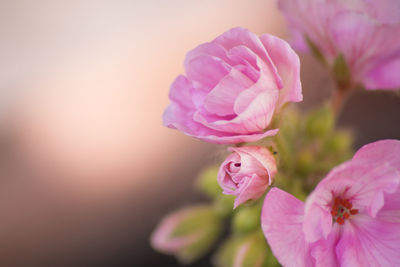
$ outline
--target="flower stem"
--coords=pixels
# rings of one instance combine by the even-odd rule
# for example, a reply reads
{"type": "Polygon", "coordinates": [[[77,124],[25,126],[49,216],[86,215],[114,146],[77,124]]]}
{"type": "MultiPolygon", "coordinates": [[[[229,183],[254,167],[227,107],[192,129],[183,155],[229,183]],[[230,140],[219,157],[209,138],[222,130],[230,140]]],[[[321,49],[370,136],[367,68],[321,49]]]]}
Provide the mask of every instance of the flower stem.
{"type": "Polygon", "coordinates": [[[336,90],[334,90],[333,95],[331,99],[331,106],[334,114],[336,118],[338,117],[342,109],[350,94],[349,95],[351,87],[349,86],[337,86],[336,90]]]}

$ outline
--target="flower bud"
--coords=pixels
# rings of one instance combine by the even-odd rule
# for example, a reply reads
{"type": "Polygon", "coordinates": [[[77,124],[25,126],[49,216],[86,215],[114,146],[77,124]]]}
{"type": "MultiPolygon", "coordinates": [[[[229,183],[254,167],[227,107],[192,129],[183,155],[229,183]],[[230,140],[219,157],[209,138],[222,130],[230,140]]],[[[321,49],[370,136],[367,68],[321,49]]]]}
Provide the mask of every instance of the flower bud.
{"type": "Polygon", "coordinates": [[[218,177],[218,181],[223,190],[223,194],[235,195],[236,197],[234,204],[234,208],[243,203],[249,200],[256,200],[261,196],[272,182],[273,178],[277,171],[276,162],[271,152],[266,147],[251,146],[247,147],[230,147],[228,150],[232,152],[222,164],[219,170],[218,177]]]}
{"type": "Polygon", "coordinates": [[[258,231],[243,237],[234,237],[225,242],[221,248],[217,253],[214,259],[215,265],[219,267],[250,267],[273,266],[279,266],[276,260],[273,256],[261,232],[258,231]]]}
{"type": "Polygon", "coordinates": [[[197,205],[184,208],[167,215],[159,224],[152,234],[151,239],[151,244],[154,249],[160,252],[176,256],[179,261],[183,263],[191,263],[207,253],[220,234],[222,224],[221,217],[218,216],[210,206],[204,205],[197,205]]]}
{"type": "Polygon", "coordinates": [[[222,191],[218,184],[217,179],[218,170],[219,166],[211,166],[206,168],[200,173],[200,174],[196,182],[196,185],[199,190],[206,195],[211,198],[217,198],[221,195],[222,191]]]}
{"type": "Polygon", "coordinates": [[[253,231],[260,228],[261,205],[252,205],[254,206],[240,208],[236,213],[233,218],[232,225],[232,227],[235,232],[242,233],[247,233],[251,231],[253,231]]]}
{"type": "Polygon", "coordinates": [[[308,115],[306,122],[306,130],[309,137],[314,138],[322,138],[328,135],[333,130],[334,126],[334,116],[331,109],[326,105],[321,108],[313,111],[308,115]]]}

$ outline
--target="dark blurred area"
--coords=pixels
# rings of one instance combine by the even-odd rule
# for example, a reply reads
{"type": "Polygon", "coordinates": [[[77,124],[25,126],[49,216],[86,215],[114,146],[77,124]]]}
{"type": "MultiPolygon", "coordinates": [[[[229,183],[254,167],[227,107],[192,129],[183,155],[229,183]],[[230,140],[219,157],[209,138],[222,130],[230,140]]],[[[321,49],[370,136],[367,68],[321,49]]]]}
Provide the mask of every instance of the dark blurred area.
{"type": "MultiPolygon", "coordinates": [[[[205,200],[193,187],[193,181],[203,167],[219,161],[220,151],[226,148],[193,139],[161,126],[161,115],[168,102],[168,89],[171,82],[183,69],[183,60],[186,52],[200,43],[210,40],[231,27],[243,26],[258,34],[266,32],[286,38],[285,24],[273,1],[257,0],[246,1],[232,0],[111,1],[40,1],[16,0],[0,2],[0,260],[0,266],[87,266],[178,266],[175,259],[153,251],[148,242],[150,233],[165,214],[188,204],[205,200]]],[[[392,92],[376,92],[358,91],[347,102],[339,118],[338,126],[352,129],[356,135],[356,147],[380,139],[391,138],[400,139],[400,97],[392,92]]],[[[328,100],[333,85],[325,71],[310,55],[301,55],[304,99],[300,106],[304,111],[328,100]]],[[[207,258],[191,266],[211,266],[207,258]]]]}

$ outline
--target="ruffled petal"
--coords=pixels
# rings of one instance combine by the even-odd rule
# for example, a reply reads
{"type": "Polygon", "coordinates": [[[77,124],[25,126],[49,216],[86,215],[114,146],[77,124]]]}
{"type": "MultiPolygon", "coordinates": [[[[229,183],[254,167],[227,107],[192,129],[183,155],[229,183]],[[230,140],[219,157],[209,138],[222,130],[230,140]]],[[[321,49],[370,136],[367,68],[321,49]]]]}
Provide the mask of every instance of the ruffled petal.
{"type": "Polygon", "coordinates": [[[287,102],[299,102],[303,100],[302,94],[302,90],[300,78],[300,61],[298,56],[286,42],[281,39],[274,36],[267,34],[263,34],[260,38],[267,51],[269,51],[270,56],[274,63],[283,82],[283,87],[279,93],[279,99],[277,105],[278,108],[287,102]]]}
{"type": "MultiPolygon", "coordinates": [[[[400,42],[400,27],[396,26],[382,24],[372,19],[366,14],[352,11],[338,13],[330,24],[330,30],[336,46],[339,52],[343,53],[352,72],[353,79],[357,82],[363,83],[365,79],[371,79],[368,77],[376,64],[399,50],[400,42]],[[388,36],[392,39],[388,42],[388,36]]],[[[385,88],[385,83],[390,86],[389,80],[382,80],[383,84],[378,84],[380,80],[375,80],[375,87],[381,87],[385,88]]],[[[368,87],[372,87],[371,83],[368,87]]]]}
{"type": "Polygon", "coordinates": [[[195,135],[191,135],[191,136],[199,138],[199,139],[213,143],[220,144],[232,144],[246,142],[254,142],[262,139],[269,136],[273,136],[277,134],[279,130],[280,129],[273,129],[260,133],[251,134],[235,135],[228,135],[228,133],[224,133],[218,134],[218,131],[216,134],[204,135],[197,136],[195,135]]]}
{"type": "MultiPolygon", "coordinates": [[[[209,91],[216,86],[221,79],[230,72],[231,68],[229,65],[219,58],[205,55],[196,57],[186,63],[185,68],[188,79],[196,82],[201,84],[200,88],[208,92],[209,91]]],[[[196,84],[193,85],[196,86],[196,84]]]]}
{"type": "Polygon", "coordinates": [[[269,179],[269,186],[272,182],[273,178],[277,172],[277,168],[275,159],[271,152],[267,149],[263,147],[253,146],[248,146],[244,148],[238,147],[231,147],[227,150],[232,151],[236,151],[234,152],[241,154],[245,154],[243,153],[249,154],[261,164],[263,168],[261,168],[267,171],[269,179]]]}
{"type": "Polygon", "coordinates": [[[328,267],[334,267],[339,266],[338,262],[335,248],[338,241],[340,237],[341,230],[339,225],[336,224],[332,226],[332,230],[326,239],[322,239],[313,244],[311,250],[311,254],[315,261],[315,266],[328,267]]]}
{"type": "Polygon", "coordinates": [[[276,84],[280,87],[282,87],[282,82],[278,74],[277,70],[268,53],[265,49],[258,36],[251,32],[246,29],[240,27],[236,27],[229,30],[220,36],[216,38],[213,42],[217,43],[224,47],[228,51],[234,47],[243,45],[247,47],[260,57],[268,66],[271,70],[271,71],[274,76],[276,84]]]}
{"type": "Polygon", "coordinates": [[[272,188],[267,195],[264,201],[261,217],[261,223],[262,229],[274,255],[283,266],[304,267],[314,266],[314,261],[310,254],[310,245],[305,241],[302,229],[304,206],[302,202],[291,195],[277,188],[272,188]]]}
{"type": "Polygon", "coordinates": [[[204,56],[210,56],[219,58],[224,61],[228,63],[229,63],[229,59],[227,56],[227,52],[225,48],[218,44],[216,43],[210,42],[208,43],[204,43],[199,45],[193,49],[189,51],[186,55],[184,63],[184,66],[188,66],[189,62],[197,57],[204,56]]]}
{"type": "Polygon", "coordinates": [[[365,145],[358,150],[351,161],[356,162],[363,162],[366,164],[372,163],[373,164],[388,163],[394,168],[400,171],[400,141],[392,139],[385,139],[387,140],[382,140],[372,143],[365,145]]]}
{"type": "Polygon", "coordinates": [[[194,89],[191,82],[184,76],[183,75],[179,75],[172,84],[170,88],[169,97],[171,101],[177,103],[183,107],[189,109],[193,107],[192,95],[190,94],[192,93],[194,89]]]}
{"type": "MultiPolygon", "coordinates": [[[[265,64],[265,63],[261,61],[259,57],[256,57],[257,66],[260,70],[260,74],[259,78],[256,83],[255,83],[249,88],[241,93],[237,98],[234,105],[234,109],[236,114],[240,114],[244,112],[259,94],[268,90],[270,95],[276,94],[277,98],[276,103],[279,96],[279,88],[274,81],[273,77],[269,69],[265,64]]],[[[249,55],[251,52],[247,48],[249,55]]],[[[274,109],[271,110],[274,111],[274,109]]],[[[245,50],[247,49],[242,49],[245,50]]]]}
{"type": "Polygon", "coordinates": [[[352,219],[350,223],[345,223],[340,240],[336,249],[340,266],[346,266],[350,267],[355,266],[400,266],[400,228],[398,222],[390,222],[382,220],[378,217],[372,218],[366,215],[359,214],[352,219]]]}
{"type": "Polygon", "coordinates": [[[223,132],[227,132],[240,134],[244,134],[255,133],[260,132],[267,128],[271,120],[278,97],[278,91],[266,91],[259,93],[245,111],[237,116],[231,120],[220,120],[209,122],[205,116],[201,112],[196,112],[193,117],[195,121],[202,124],[211,129],[223,132]]]}
{"type": "Polygon", "coordinates": [[[382,60],[366,73],[363,79],[363,83],[366,89],[372,90],[379,89],[383,89],[396,90],[400,88],[400,75],[399,77],[400,69],[400,50],[399,55],[390,57],[390,58],[382,60]]]}
{"type": "Polygon", "coordinates": [[[237,69],[232,68],[229,74],[225,76],[205,98],[204,103],[204,108],[209,112],[220,116],[224,116],[228,115],[235,114],[234,109],[234,104],[237,97],[241,92],[245,90],[253,84],[253,82],[237,69]]]}
{"type": "Polygon", "coordinates": [[[310,39],[320,50],[328,60],[334,59],[337,53],[331,37],[327,31],[329,23],[334,15],[337,11],[336,1],[315,1],[293,0],[279,0],[278,3],[279,8],[282,12],[287,20],[293,36],[291,44],[297,49],[304,50],[308,46],[303,35],[310,39]],[[301,33],[302,37],[298,37],[301,33]]]}
{"type": "Polygon", "coordinates": [[[239,192],[237,192],[238,195],[234,202],[234,208],[235,208],[241,204],[244,203],[249,200],[255,200],[262,196],[262,195],[266,190],[268,186],[268,181],[266,181],[265,177],[261,177],[256,174],[255,174],[250,177],[245,177],[244,180],[245,178],[244,184],[240,187],[239,188],[239,192]]]}

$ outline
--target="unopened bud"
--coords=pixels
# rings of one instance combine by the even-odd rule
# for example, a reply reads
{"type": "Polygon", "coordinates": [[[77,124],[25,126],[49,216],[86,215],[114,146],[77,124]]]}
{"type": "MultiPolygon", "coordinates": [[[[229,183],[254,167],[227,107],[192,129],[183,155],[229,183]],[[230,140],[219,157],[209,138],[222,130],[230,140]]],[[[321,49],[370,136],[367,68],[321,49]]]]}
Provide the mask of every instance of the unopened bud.
{"type": "Polygon", "coordinates": [[[154,249],[166,254],[175,255],[180,262],[185,263],[191,263],[207,253],[220,234],[222,224],[221,217],[216,214],[212,207],[205,205],[198,205],[181,209],[166,216],[157,227],[152,234],[151,239],[151,244],[154,249]]]}

